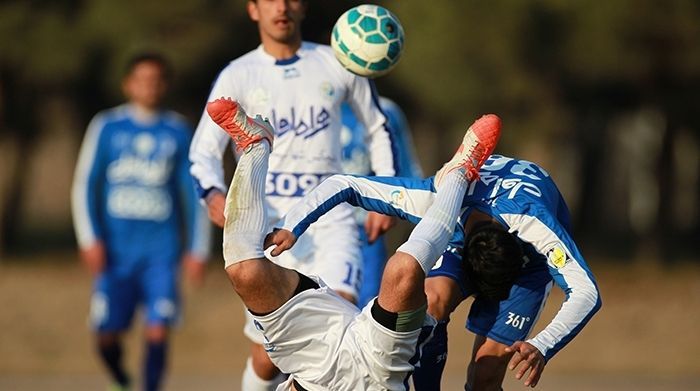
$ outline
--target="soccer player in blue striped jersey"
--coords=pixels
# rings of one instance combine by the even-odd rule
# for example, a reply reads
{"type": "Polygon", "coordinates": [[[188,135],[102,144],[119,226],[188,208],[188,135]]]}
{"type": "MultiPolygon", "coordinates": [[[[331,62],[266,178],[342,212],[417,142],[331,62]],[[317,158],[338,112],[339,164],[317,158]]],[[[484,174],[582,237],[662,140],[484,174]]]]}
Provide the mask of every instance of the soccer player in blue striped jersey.
{"type": "MultiPolygon", "coordinates": [[[[480,179],[469,184],[459,212],[458,226],[447,250],[429,273],[425,283],[430,315],[444,322],[460,302],[471,295],[475,296],[466,327],[477,335],[465,390],[499,389],[508,365],[528,387],[536,385],[547,362],[577,335],[601,306],[600,295],[594,278],[572,237],[568,209],[554,182],[546,171],[532,162],[492,154],[480,171],[480,179]],[[566,299],[558,313],[542,331],[527,339],[540,314],[553,282],[565,292],[566,299]],[[497,263],[499,249],[509,246],[508,236],[515,238],[524,255],[521,259],[503,258],[497,263]]],[[[299,237],[310,223],[337,204],[343,202],[417,223],[429,208],[444,177],[442,170],[436,176],[423,180],[417,179],[350,176],[334,176],[326,180],[286,216],[281,227],[299,237]]],[[[437,391],[446,353],[446,335],[436,341],[443,346],[437,348],[425,346],[414,376],[414,383],[417,389],[437,391]]]]}
{"type": "MultiPolygon", "coordinates": [[[[408,376],[413,368],[411,361],[416,352],[417,342],[423,326],[431,327],[434,322],[426,313],[425,277],[445,249],[454,231],[462,200],[469,184],[478,178],[478,170],[492,152],[500,136],[500,119],[494,115],[483,116],[470,126],[459,149],[441,172],[441,186],[427,211],[408,239],[387,262],[378,297],[361,310],[328,288],[321,278],[277,265],[268,259],[264,249],[270,247],[269,255],[274,256],[293,248],[299,238],[292,231],[281,229],[266,235],[268,229],[265,181],[272,149],[276,148],[273,126],[259,116],[249,118],[241,105],[229,99],[217,99],[207,105],[207,112],[215,123],[231,136],[242,153],[226,199],[223,249],[226,272],[234,288],[254,320],[255,327],[263,336],[265,350],[274,364],[290,377],[277,390],[315,391],[326,390],[349,391],[406,389],[408,376]]],[[[314,201],[305,196],[289,213],[296,214],[296,208],[314,201]]]]}
{"type": "Polygon", "coordinates": [[[145,327],[146,352],[143,377],[145,390],[158,390],[165,369],[169,329],[179,317],[178,279],[181,263],[194,283],[201,283],[208,254],[210,224],[193,188],[187,155],[192,130],[177,113],[160,110],[160,104],[166,91],[169,69],[165,59],[158,54],[146,53],[131,58],[123,82],[123,89],[129,103],[98,113],[90,124],[82,145],[73,183],[72,198],[74,224],[83,262],[96,277],[91,305],[91,323],[97,335],[98,350],[118,389],[128,388],[130,380],[122,364],[122,337],[129,327],[136,308],[139,304],[145,307],[145,327]]]}
{"type": "MultiPolygon", "coordinates": [[[[357,305],[361,308],[377,295],[383,270],[387,259],[384,236],[380,236],[374,227],[366,224],[367,212],[361,209],[356,209],[355,214],[361,243],[363,266],[357,305]]],[[[370,162],[366,129],[357,118],[349,104],[343,104],[341,108],[343,126],[341,136],[342,148],[342,164],[344,173],[356,175],[373,175],[370,162]]],[[[399,163],[397,176],[422,178],[423,174],[416,155],[408,123],[402,110],[397,104],[388,98],[381,96],[379,100],[379,105],[388,119],[389,125],[394,134],[394,142],[399,163]]]]}

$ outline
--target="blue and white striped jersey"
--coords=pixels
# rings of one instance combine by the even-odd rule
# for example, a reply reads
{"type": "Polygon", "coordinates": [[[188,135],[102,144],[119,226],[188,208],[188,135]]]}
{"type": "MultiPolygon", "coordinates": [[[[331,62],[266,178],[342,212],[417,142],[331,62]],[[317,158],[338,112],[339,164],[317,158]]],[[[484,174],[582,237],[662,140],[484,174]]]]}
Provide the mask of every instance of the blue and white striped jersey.
{"type": "MultiPolygon", "coordinates": [[[[222,97],[229,97],[238,101],[249,115],[267,117],[275,128],[274,148],[270,156],[266,187],[266,195],[271,220],[277,220],[301,197],[329,175],[342,173],[341,158],[341,103],[348,102],[368,130],[368,147],[372,169],[378,175],[395,175],[398,170],[392,141],[393,135],[378,105],[378,97],[371,81],[348,72],[336,60],[330,46],[305,42],[291,59],[277,60],[266,52],[262,45],[230,63],[219,75],[210,93],[209,101],[222,97]]],[[[225,193],[227,188],[224,182],[222,156],[230,141],[228,136],[203,112],[190,149],[191,172],[196,181],[199,195],[203,198],[213,188],[225,193]]],[[[352,213],[344,210],[345,219],[352,213]]]]}
{"type": "Polygon", "coordinates": [[[191,131],[183,119],[174,112],[163,112],[153,118],[138,120],[131,105],[122,105],[97,114],[90,123],[82,145],[75,174],[72,192],[73,219],[79,246],[84,249],[98,240],[104,241],[109,255],[125,262],[158,253],[176,254],[186,251],[204,258],[208,255],[210,226],[204,209],[200,206],[192,184],[187,156],[191,131]]]}
{"type": "MultiPolygon", "coordinates": [[[[474,209],[487,213],[504,225],[523,242],[528,262],[524,266],[523,273],[532,273],[546,267],[556,283],[566,293],[566,300],[557,314],[547,327],[528,341],[539,349],[546,358],[550,358],[570,341],[585,325],[601,305],[600,295],[594,278],[572,238],[567,207],[556,186],[546,171],[531,162],[493,154],[480,171],[480,180],[472,182],[466,191],[458,224],[448,250],[458,255],[464,242],[463,222],[474,209]]],[[[321,215],[339,203],[346,202],[364,209],[395,216],[416,223],[420,220],[432,203],[435,195],[433,178],[422,180],[417,179],[350,176],[334,176],[325,181],[290,211],[283,221],[282,228],[292,231],[298,237],[321,215]]]]}

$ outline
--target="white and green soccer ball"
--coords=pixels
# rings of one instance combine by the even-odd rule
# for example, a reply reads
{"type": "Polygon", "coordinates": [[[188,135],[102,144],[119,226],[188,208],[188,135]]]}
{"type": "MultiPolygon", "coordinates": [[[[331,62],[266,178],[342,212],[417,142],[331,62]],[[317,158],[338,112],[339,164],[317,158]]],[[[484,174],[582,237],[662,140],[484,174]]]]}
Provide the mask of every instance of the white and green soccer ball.
{"type": "Polygon", "coordinates": [[[404,34],[402,26],[396,16],[383,7],[375,5],[360,5],[350,9],[340,16],[333,28],[331,39],[331,44],[336,57],[343,66],[350,71],[361,76],[374,77],[384,75],[394,67],[402,54],[404,42],[404,34]]]}

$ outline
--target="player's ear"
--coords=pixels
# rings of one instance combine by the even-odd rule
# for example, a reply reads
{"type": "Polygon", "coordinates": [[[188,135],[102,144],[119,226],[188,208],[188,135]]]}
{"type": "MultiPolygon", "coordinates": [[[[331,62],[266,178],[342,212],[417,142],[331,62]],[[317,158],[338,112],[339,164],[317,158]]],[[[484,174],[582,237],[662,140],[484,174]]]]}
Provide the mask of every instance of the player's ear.
{"type": "Polygon", "coordinates": [[[247,9],[249,16],[253,21],[258,22],[260,18],[259,17],[259,13],[257,5],[257,2],[253,0],[249,0],[247,3],[247,9]]]}

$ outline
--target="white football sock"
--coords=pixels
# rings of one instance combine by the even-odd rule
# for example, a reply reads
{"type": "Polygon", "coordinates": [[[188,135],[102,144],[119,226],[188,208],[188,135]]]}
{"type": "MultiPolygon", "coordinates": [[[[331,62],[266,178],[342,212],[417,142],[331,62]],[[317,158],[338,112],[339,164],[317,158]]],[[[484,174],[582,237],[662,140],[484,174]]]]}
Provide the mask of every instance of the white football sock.
{"type": "Polygon", "coordinates": [[[267,173],[270,148],[267,142],[260,142],[253,145],[250,150],[242,154],[239,160],[227,195],[224,214],[225,218],[223,241],[223,253],[226,267],[238,262],[251,259],[264,258],[263,243],[267,227],[267,209],[265,195],[265,182],[267,173]]]}
{"type": "Polygon", "coordinates": [[[419,223],[413,230],[406,242],[397,249],[414,257],[426,274],[430,271],[439,257],[446,250],[448,242],[452,237],[468,182],[463,173],[457,169],[446,176],[436,194],[435,200],[419,223]]]}
{"type": "Polygon", "coordinates": [[[281,384],[286,379],[285,375],[280,373],[274,378],[270,380],[266,380],[262,379],[254,372],[252,364],[252,359],[248,357],[247,363],[242,378],[241,387],[242,391],[274,391],[280,383],[281,384]]]}

